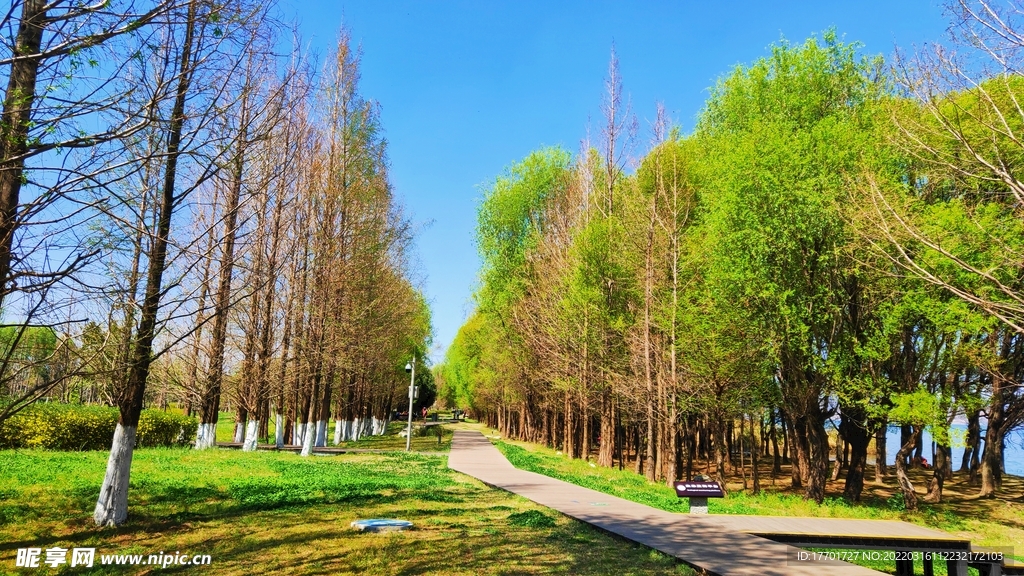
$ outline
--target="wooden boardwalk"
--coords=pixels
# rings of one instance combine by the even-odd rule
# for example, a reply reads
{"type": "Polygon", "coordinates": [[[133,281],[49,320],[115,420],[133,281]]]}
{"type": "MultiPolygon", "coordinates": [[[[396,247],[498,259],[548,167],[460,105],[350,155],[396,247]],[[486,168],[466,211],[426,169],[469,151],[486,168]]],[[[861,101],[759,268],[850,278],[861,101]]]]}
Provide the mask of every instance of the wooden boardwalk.
{"type": "Polygon", "coordinates": [[[822,546],[821,537],[829,534],[837,541],[845,541],[851,545],[857,543],[868,546],[874,542],[880,547],[905,550],[923,550],[971,551],[969,541],[944,532],[901,521],[806,517],[784,517],[737,515],[710,515],[705,519],[725,529],[768,537],[774,540],[783,540],[789,543],[822,546]]]}
{"type": "Polygon", "coordinates": [[[878,575],[876,571],[846,563],[799,560],[799,549],[723,525],[712,516],[682,515],[656,509],[542,475],[517,469],[479,432],[456,430],[449,458],[449,468],[477,478],[489,485],[507,490],[594,526],[674,556],[690,565],[721,576],[742,575],[774,576],[779,575],[878,575]]]}

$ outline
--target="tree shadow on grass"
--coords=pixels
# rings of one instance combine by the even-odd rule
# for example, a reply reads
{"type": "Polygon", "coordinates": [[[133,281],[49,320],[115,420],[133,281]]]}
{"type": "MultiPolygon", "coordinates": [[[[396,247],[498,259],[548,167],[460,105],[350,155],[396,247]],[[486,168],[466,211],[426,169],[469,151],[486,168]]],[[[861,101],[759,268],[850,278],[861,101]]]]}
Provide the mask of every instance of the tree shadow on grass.
{"type": "Polygon", "coordinates": [[[130,503],[128,521],[119,527],[97,527],[92,524],[91,515],[99,490],[88,491],[77,489],[71,491],[72,503],[70,516],[78,519],[70,524],[81,529],[69,533],[46,536],[29,540],[0,542],[0,552],[31,546],[42,547],[58,542],[68,542],[87,545],[119,535],[142,533],[171,532],[190,528],[189,524],[215,522],[236,519],[256,512],[293,510],[301,512],[312,507],[327,505],[350,505],[358,507],[384,506],[415,496],[411,491],[396,491],[385,493],[376,493],[366,490],[323,492],[319,494],[290,494],[273,485],[251,486],[235,495],[212,486],[194,488],[163,484],[149,486],[147,491],[130,503]],[[166,509],[172,505],[185,506],[185,509],[166,509]]]}

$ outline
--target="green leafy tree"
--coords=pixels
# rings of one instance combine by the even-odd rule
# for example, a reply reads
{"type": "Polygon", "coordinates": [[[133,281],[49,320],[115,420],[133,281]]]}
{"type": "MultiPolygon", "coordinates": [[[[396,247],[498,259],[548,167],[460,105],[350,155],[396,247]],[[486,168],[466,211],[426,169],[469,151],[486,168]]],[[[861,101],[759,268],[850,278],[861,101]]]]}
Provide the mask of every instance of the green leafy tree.
{"type": "Polygon", "coordinates": [[[822,502],[829,468],[829,446],[824,422],[836,411],[831,396],[835,386],[828,365],[842,349],[837,344],[837,327],[847,296],[843,289],[848,264],[842,249],[850,237],[838,206],[846,186],[845,176],[853,172],[862,154],[872,148],[873,103],[882,88],[873,80],[880,65],[878,60],[857,58],[857,45],[841,43],[833,30],[798,47],[785,42],[773,47],[771,56],[738,70],[718,83],[700,120],[698,133],[708,144],[709,234],[714,236],[715,253],[708,280],[715,294],[745,311],[763,336],[777,363],[775,374],[785,413],[790,421],[797,458],[794,484],[806,483],[805,497],[822,502]]]}

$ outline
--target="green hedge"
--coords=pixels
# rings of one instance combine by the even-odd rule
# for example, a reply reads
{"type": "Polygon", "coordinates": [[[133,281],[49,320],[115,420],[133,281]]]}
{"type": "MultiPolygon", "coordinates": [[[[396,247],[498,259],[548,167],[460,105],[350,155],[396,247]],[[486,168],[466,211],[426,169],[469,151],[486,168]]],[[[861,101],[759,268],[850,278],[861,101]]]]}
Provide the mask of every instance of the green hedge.
{"type": "MultiPolygon", "coordinates": [[[[118,417],[118,409],[110,407],[88,406],[46,403],[33,405],[20,412],[0,425],[0,449],[19,448],[38,448],[58,450],[106,450],[110,448],[118,417]]],[[[195,418],[156,410],[143,410],[137,430],[136,447],[175,446],[187,446],[194,442],[198,423],[195,418]]]]}

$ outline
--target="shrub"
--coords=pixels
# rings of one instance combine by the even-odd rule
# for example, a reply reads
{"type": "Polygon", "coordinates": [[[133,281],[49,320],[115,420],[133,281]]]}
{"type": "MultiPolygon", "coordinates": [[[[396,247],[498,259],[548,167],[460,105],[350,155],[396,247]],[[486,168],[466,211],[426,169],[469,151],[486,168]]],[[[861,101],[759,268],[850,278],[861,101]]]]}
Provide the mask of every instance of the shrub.
{"type": "Polygon", "coordinates": [[[898,511],[906,511],[906,504],[904,495],[900,492],[895,493],[887,499],[887,504],[890,509],[898,511]]]}
{"type": "Polygon", "coordinates": [[[159,410],[144,410],[141,415],[138,427],[137,446],[142,447],[175,446],[188,446],[194,442],[198,425],[197,419],[180,414],[164,412],[159,410]]]}
{"type": "Polygon", "coordinates": [[[110,447],[114,429],[118,418],[117,409],[95,406],[86,406],[55,404],[48,403],[30,406],[5,422],[3,426],[7,430],[2,436],[11,443],[5,445],[6,448],[38,448],[64,450],[99,450],[110,447]]]}
{"type": "MultiPolygon", "coordinates": [[[[48,403],[33,405],[20,412],[0,425],[0,448],[39,448],[57,450],[105,450],[110,448],[118,417],[118,409],[109,407],[59,404],[48,403]]],[[[154,410],[143,410],[137,430],[137,447],[182,446],[191,444],[194,440],[198,424],[195,418],[154,410]]]]}

